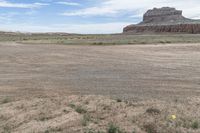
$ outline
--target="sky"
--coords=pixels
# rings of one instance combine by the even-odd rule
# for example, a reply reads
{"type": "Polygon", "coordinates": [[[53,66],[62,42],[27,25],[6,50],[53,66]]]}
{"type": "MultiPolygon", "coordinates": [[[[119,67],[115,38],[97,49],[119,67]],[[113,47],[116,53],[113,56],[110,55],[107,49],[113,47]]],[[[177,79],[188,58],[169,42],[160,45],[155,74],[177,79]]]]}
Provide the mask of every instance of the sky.
{"type": "Polygon", "coordinates": [[[130,24],[135,24],[142,21],[142,17],[145,12],[149,9],[156,7],[158,8],[167,6],[176,8],[183,11],[183,15],[189,18],[196,19],[200,19],[200,0],[0,0],[0,30],[3,31],[35,32],[65,32],[70,33],[93,34],[97,34],[118,33],[122,32],[123,27],[130,24]]]}

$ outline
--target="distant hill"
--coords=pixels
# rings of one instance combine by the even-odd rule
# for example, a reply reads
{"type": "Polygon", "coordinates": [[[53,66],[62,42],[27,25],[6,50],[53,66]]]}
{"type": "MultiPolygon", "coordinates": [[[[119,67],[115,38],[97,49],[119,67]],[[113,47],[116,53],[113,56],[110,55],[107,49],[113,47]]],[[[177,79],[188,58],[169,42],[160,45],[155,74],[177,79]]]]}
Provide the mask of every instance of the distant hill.
{"type": "Polygon", "coordinates": [[[134,25],[130,25],[124,28],[124,33],[139,33],[160,32],[169,32],[192,33],[200,33],[200,20],[195,20],[184,17],[181,10],[176,10],[175,8],[167,7],[164,7],[160,8],[155,8],[146,12],[143,17],[143,21],[138,24],[134,25]]]}
{"type": "Polygon", "coordinates": [[[12,32],[0,31],[0,34],[3,35],[62,35],[60,36],[64,35],[62,36],[71,35],[77,35],[75,34],[70,33],[58,32],[53,32],[39,33],[23,32],[12,32]]]}

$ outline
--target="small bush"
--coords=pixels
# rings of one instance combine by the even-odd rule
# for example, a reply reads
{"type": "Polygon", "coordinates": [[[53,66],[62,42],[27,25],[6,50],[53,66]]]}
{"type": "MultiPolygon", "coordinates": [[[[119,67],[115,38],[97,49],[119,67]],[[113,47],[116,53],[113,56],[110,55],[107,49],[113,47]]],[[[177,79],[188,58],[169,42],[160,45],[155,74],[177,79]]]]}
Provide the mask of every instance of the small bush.
{"type": "Polygon", "coordinates": [[[97,131],[93,130],[95,129],[89,129],[83,133],[103,133],[105,132],[97,131]]]}
{"type": "Polygon", "coordinates": [[[96,43],[99,45],[103,45],[105,43],[101,42],[96,43]]]}
{"type": "Polygon", "coordinates": [[[121,99],[117,99],[117,102],[122,102],[122,100],[121,99]]]}
{"type": "Polygon", "coordinates": [[[102,42],[94,42],[93,45],[104,45],[104,43],[102,42]]]}
{"type": "Polygon", "coordinates": [[[69,111],[65,109],[63,109],[64,114],[65,113],[69,113],[69,111]]]}
{"type": "Polygon", "coordinates": [[[87,101],[83,102],[87,105],[89,104],[89,101],[87,101]]]}
{"type": "Polygon", "coordinates": [[[81,114],[85,114],[87,111],[81,106],[77,106],[71,103],[72,104],[67,105],[73,109],[75,109],[76,112],[81,114]]]}
{"type": "Polygon", "coordinates": [[[167,42],[163,40],[162,40],[158,42],[164,44],[167,42]]]}
{"type": "Polygon", "coordinates": [[[199,127],[199,122],[198,121],[194,121],[191,126],[193,129],[198,129],[199,127]]]}
{"type": "Polygon", "coordinates": [[[109,124],[108,131],[106,132],[111,133],[122,133],[122,132],[119,128],[118,126],[117,128],[117,126],[113,124],[109,124]]]}
{"type": "Polygon", "coordinates": [[[170,41],[166,41],[166,43],[173,43],[170,41]]]}
{"type": "Polygon", "coordinates": [[[77,106],[75,110],[77,113],[82,114],[86,113],[87,111],[81,106],[77,106]]]}
{"type": "Polygon", "coordinates": [[[57,127],[55,128],[51,128],[47,130],[46,129],[44,133],[47,133],[54,132],[52,133],[57,132],[61,132],[62,130],[62,128],[57,127]]]}
{"type": "Polygon", "coordinates": [[[153,108],[148,108],[146,111],[146,113],[153,114],[160,114],[161,113],[159,109],[153,108]]]}
{"type": "Polygon", "coordinates": [[[49,130],[45,130],[45,132],[43,133],[50,133],[50,131],[49,130]]]}
{"type": "Polygon", "coordinates": [[[1,133],[11,133],[11,129],[12,129],[10,126],[6,125],[3,127],[3,132],[1,133]]]}
{"type": "Polygon", "coordinates": [[[4,100],[0,103],[4,104],[8,103],[12,100],[8,98],[4,98],[6,99],[2,99],[4,100]]]}
{"type": "Polygon", "coordinates": [[[91,121],[91,117],[87,114],[86,113],[83,117],[82,124],[83,126],[87,126],[89,121],[91,121]]]}
{"type": "Polygon", "coordinates": [[[76,106],[74,104],[70,103],[68,106],[74,109],[76,106]]]}
{"type": "Polygon", "coordinates": [[[44,116],[43,116],[38,119],[41,121],[47,121],[51,118],[44,116]]]}
{"type": "Polygon", "coordinates": [[[139,42],[137,43],[143,44],[147,44],[147,42],[139,42]]]}

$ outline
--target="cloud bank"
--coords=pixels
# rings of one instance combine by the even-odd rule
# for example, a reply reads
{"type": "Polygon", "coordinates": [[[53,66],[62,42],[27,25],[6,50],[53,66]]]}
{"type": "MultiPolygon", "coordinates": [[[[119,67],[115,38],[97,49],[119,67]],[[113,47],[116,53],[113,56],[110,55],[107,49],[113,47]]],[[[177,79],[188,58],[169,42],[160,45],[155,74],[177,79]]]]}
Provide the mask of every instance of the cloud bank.
{"type": "Polygon", "coordinates": [[[47,3],[40,3],[38,2],[29,4],[23,3],[13,3],[8,1],[2,0],[0,0],[0,7],[13,8],[40,8],[40,7],[48,5],[47,3]]]}
{"type": "Polygon", "coordinates": [[[69,12],[65,12],[61,14],[67,16],[84,16],[82,15],[89,16],[101,16],[105,15],[106,16],[115,14],[119,14],[122,12],[132,12],[134,16],[136,16],[140,15],[146,11],[148,9],[150,9],[154,7],[159,7],[168,6],[183,10],[185,15],[188,17],[193,18],[200,18],[200,10],[199,5],[200,7],[200,1],[198,0],[189,0],[191,1],[185,0],[103,0],[103,2],[102,2],[97,5],[82,9],[69,12]]]}

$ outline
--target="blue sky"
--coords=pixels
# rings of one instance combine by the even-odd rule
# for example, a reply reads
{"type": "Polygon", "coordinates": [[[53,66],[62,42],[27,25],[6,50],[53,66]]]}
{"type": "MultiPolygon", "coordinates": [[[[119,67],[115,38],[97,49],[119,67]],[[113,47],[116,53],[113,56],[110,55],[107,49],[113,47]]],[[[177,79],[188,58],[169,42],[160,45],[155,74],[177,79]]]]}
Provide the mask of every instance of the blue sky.
{"type": "Polygon", "coordinates": [[[122,32],[123,27],[129,24],[137,23],[141,21],[143,13],[148,9],[155,7],[171,6],[184,11],[183,13],[186,17],[198,19],[200,18],[200,1],[198,0],[159,0],[0,0],[0,30],[9,31],[34,32],[61,32],[90,34],[93,33],[118,33],[122,32]]]}

